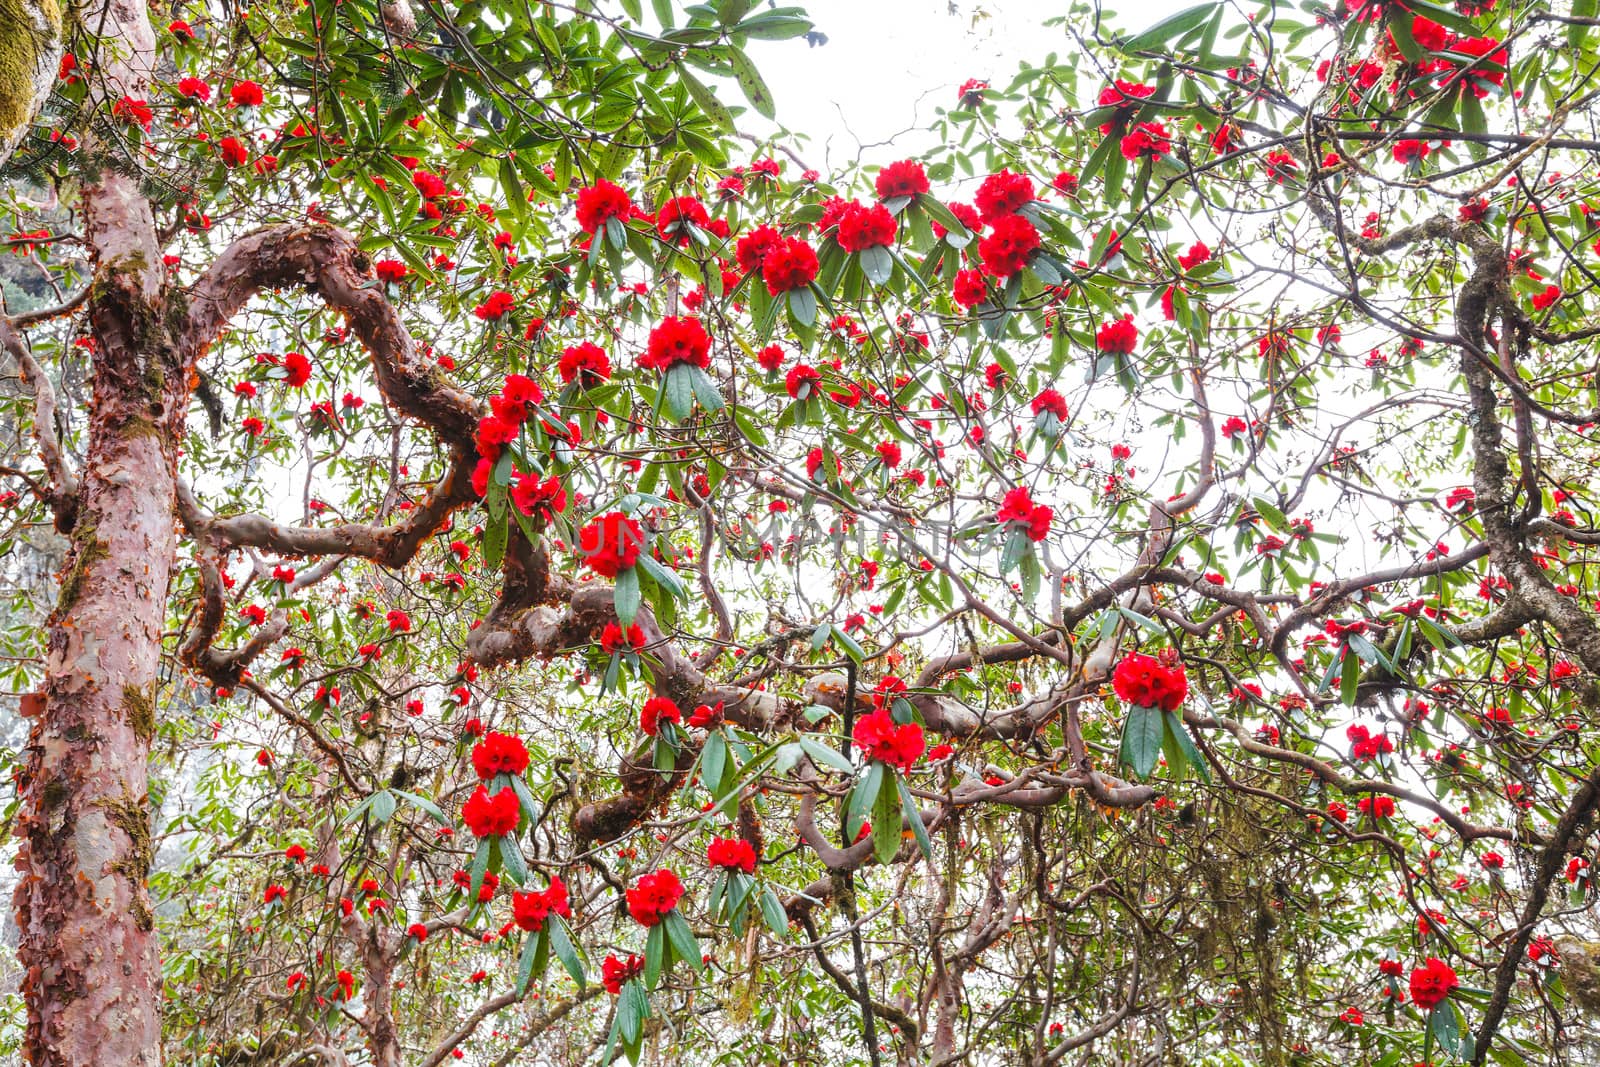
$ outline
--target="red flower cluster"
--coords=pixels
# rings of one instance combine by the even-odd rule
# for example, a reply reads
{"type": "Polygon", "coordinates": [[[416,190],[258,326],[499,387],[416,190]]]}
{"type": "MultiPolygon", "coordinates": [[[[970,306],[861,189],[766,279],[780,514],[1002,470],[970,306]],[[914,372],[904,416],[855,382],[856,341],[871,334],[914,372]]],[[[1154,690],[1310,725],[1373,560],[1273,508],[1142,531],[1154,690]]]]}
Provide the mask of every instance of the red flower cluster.
{"type": "Polygon", "coordinates": [[[711,340],[698,317],[666,317],[649,335],[646,353],[639,358],[639,365],[646,369],[664,372],[677,363],[688,363],[703,369],[709,366],[711,340]]]}
{"type": "Polygon", "coordinates": [[[626,901],[631,918],[646,928],[656,926],[666,914],[674,909],[684,893],[684,888],[675,873],[668,869],[663,868],[653,873],[642,876],[636,888],[626,890],[626,901]]]}
{"type": "Polygon", "coordinates": [[[1098,350],[1103,353],[1114,354],[1131,354],[1136,350],[1138,339],[1138,331],[1129,313],[1122,320],[1105,323],[1097,330],[1096,341],[1098,350]]]}
{"type": "Polygon", "coordinates": [[[1017,523],[1026,533],[1030,540],[1037,542],[1043,541],[1048,535],[1053,518],[1053,511],[1049,506],[1033,504],[1028,488],[1019,486],[1008,491],[995,517],[1002,524],[1017,523]]]}
{"type": "Polygon", "coordinates": [[[1202,242],[1196,242],[1186,253],[1179,256],[1178,261],[1180,268],[1187,271],[1194,267],[1209,261],[1212,257],[1211,249],[1202,242]]]}
{"type": "Polygon", "coordinates": [[[1359,762],[1374,759],[1381,754],[1393,752],[1393,743],[1386,734],[1380,733],[1374,736],[1365,725],[1357,723],[1347,727],[1347,737],[1352,743],[1352,758],[1359,762]]]}
{"type": "Polygon", "coordinates": [[[608,654],[633,651],[644,646],[647,638],[639,625],[629,626],[625,634],[619,623],[613,622],[605,625],[600,638],[600,644],[602,651],[608,654]]]}
{"type": "Polygon", "coordinates": [[[974,202],[984,222],[992,224],[1002,218],[1014,215],[1024,206],[1036,199],[1034,182],[1028,176],[1010,172],[1007,168],[986,177],[979,187],[974,197],[974,202]]]}
{"type": "Polygon", "coordinates": [[[710,843],[707,850],[708,864],[713,868],[729,870],[739,870],[750,875],[756,868],[758,857],[752,845],[746,840],[739,838],[717,838],[710,843]]]}
{"type": "Polygon", "coordinates": [[[501,290],[495,290],[490,295],[488,299],[474,308],[474,315],[483,321],[498,321],[515,306],[515,300],[511,293],[501,290]]]}
{"type": "Polygon", "coordinates": [[[1448,997],[1460,984],[1455,971],[1447,964],[1437,958],[1429,958],[1425,963],[1413,969],[1410,976],[1409,983],[1412,1000],[1422,1011],[1430,1011],[1448,997]]]}
{"type": "Polygon", "coordinates": [[[604,349],[590,342],[584,342],[578,345],[565,348],[558,363],[558,370],[564,384],[579,379],[583,387],[592,388],[609,379],[611,374],[610,361],[604,349]]]}
{"type": "Polygon", "coordinates": [[[556,474],[552,474],[542,481],[534,474],[517,471],[510,493],[511,502],[521,514],[528,516],[539,515],[546,521],[565,510],[567,499],[566,491],[556,474]]]}
{"type": "Polygon", "coordinates": [[[471,754],[471,760],[478,777],[483,780],[487,780],[501,773],[520,776],[526,769],[530,758],[524,742],[518,736],[490,731],[474,747],[471,754]]]}
{"type": "Polygon", "coordinates": [[[668,200],[657,213],[657,230],[661,237],[675,241],[680,247],[687,246],[691,239],[689,225],[704,229],[711,225],[705,206],[695,197],[685,196],[668,200]]]}
{"type": "Polygon", "coordinates": [[[971,307],[984,301],[987,297],[986,285],[981,272],[976,270],[963,270],[956,274],[953,284],[952,296],[957,303],[965,307],[971,307]]]}
{"type": "Polygon", "coordinates": [[[819,265],[815,252],[807,242],[798,238],[781,239],[768,249],[762,259],[762,276],[772,296],[807,287],[817,276],[819,265]]]}
{"type": "Polygon", "coordinates": [[[798,364],[788,371],[785,380],[786,391],[791,398],[804,401],[817,394],[817,384],[821,379],[820,373],[814,368],[806,364],[798,364]]]}
{"type": "Polygon", "coordinates": [[[463,821],[476,838],[484,838],[508,834],[515,831],[520,821],[521,807],[514,790],[504,789],[491,796],[483,785],[479,785],[464,805],[462,811],[463,821]]]}
{"type": "Polygon", "coordinates": [[[1045,413],[1053,414],[1058,419],[1063,422],[1067,421],[1069,414],[1068,406],[1063,396],[1054,389],[1047,388],[1038,393],[1031,403],[1031,410],[1036,417],[1045,413]]]}
{"type": "Polygon", "coordinates": [[[1155,162],[1171,152],[1171,134],[1163,123],[1146,121],[1122,137],[1120,141],[1120,151],[1127,160],[1148,159],[1155,162]]]}
{"type": "Polygon", "coordinates": [[[525,931],[541,931],[549,915],[553,913],[569,919],[571,914],[567,889],[560,877],[556,876],[551,879],[549,887],[543,892],[515,891],[512,896],[513,916],[515,924],[525,931]]]}
{"type": "Polygon", "coordinates": [[[612,218],[627,219],[632,209],[632,204],[626,191],[616,184],[601,178],[592,186],[579,191],[576,198],[576,214],[579,227],[585,232],[594,234],[612,218]]]}
{"type": "Polygon", "coordinates": [[[294,388],[299,388],[305,385],[310,379],[312,368],[310,360],[304,354],[292,351],[285,354],[283,365],[286,372],[285,383],[294,388]]]}
{"type": "Polygon", "coordinates": [[[1113,689],[1121,700],[1131,705],[1147,707],[1158,707],[1166,711],[1176,711],[1182,704],[1187,694],[1187,680],[1182,664],[1167,668],[1154,657],[1138,653],[1130,653],[1113,670],[1113,689]]]}
{"type": "Polygon", "coordinates": [[[844,207],[838,219],[836,239],[843,250],[853,254],[871,247],[886,246],[892,243],[897,232],[897,223],[893,216],[881,203],[867,207],[855,202],[849,202],[844,207]]]}
{"type": "Polygon", "coordinates": [[[768,252],[784,240],[781,233],[771,225],[759,225],[750,230],[736,243],[735,258],[741,270],[747,273],[757,272],[761,269],[768,252]]]}
{"type": "Polygon", "coordinates": [[[259,84],[252,81],[241,81],[232,86],[230,90],[230,102],[232,106],[260,106],[264,101],[264,96],[262,88],[259,84]]]}
{"type": "Polygon", "coordinates": [[[579,554],[592,571],[604,577],[615,578],[619,572],[635,565],[643,545],[643,531],[639,524],[620,511],[612,511],[585,526],[579,532],[579,554]]]}
{"type": "Polygon", "coordinates": [[[662,721],[678,724],[682,722],[682,712],[676,703],[669,698],[657,695],[648,699],[641,708],[640,717],[640,727],[642,732],[651,737],[657,736],[662,721]]]}
{"type": "Polygon", "coordinates": [[[903,160],[884,167],[875,178],[875,190],[879,201],[904,196],[913,196],[930,192],[930,183],[922,166],[911,160],[903,160]]]}
{"type": "Polygon", "coordinates": [[[1040,245],[1039,234],[1031,222],[1019,215],[1009,215],[994,219],[991,231],[979,241],[978,251],[985,268],[990,274],[1000,278],[1008,278],[1024,268],[1029,257],[1040,245]]]}
{"type": "Polygon", "coordinates": [[[888,710],[878,710],[857,718],[852,733],[853,739],[868,757],[907,772],[922,755],[926,747],[922,727],[916,723],[896,724],[888,710]]]}
{"type": "Polygon", "coordinates": [[[625,983],[643,972],[644,960],[636,955],[630,955],[626,961],[619,960],[613,955],[608,955],[602,963],[602,983],[607,992],[617,996],[625,983]]]}

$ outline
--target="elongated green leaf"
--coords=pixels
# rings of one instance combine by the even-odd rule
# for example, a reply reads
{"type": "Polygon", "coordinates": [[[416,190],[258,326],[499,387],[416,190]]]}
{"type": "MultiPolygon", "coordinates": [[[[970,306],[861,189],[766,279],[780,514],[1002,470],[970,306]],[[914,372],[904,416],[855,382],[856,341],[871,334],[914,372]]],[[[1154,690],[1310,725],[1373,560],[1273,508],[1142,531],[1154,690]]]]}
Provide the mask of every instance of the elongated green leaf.
{"type": "MultiPolygon", "coordinates": [[[[875,856],[880,864],[887,864],[891,862],[899,849],[902,838],[902,824],[898,789],[885,780],[876,797],[872,813],[872,838],[875,856]]],[[[893,770],[885,768],[885,777],[899,777],[893,770]]]]}
{"type": "Polygon", "coordinates": [[[861,823],[875,806],[878,795],[882,788],[886,769],[881,762],[873,761],[869,765],[865,776],[859,781],[851,792],[847,803],[846,822],[846,831],[852,835],[858,831],[861,823]]]}
{"type": "Polygon", "coordinates": [[[676,908],[666,914],[661,925],[665,927],[672,946],[674,956],[686,962],[697,972],[703,972],[705,968],[699,943],[687,921],[676,908]]]}
{"type": "Polygon", "coordinates": [[[1180,751],[1202,780],[1208,784],[1212,782],[1211,773],[1207,764],[1193,742],[1179,714],[1175,712],[1163,712],[1166,719],[1164,740],[1169,734],[1176,748],[1180,751]]]}
{"type": "Polygon", "coordinates": [[[614,593],[614,608],[622,627],[632,626],[637,617],[641,602],[641,590],[637,568],[629,567],[618,572],[615,580],[614,593]]]}
{"type": "Polygon", "coordinates": [[[726,134],[733,135],[736,131],[732,114],[729,110],[706,85],[688,71],[684,65],[679,64],[677,69],[679,78],[700,109],[726,134]]]}
{"type": "Polygon", "coordinates": [[[671,968],[671,950],[663,920],[650,928],[646,943],[644,975],[645,986],[653,989],[658,983],[662,974],[671,968]]]}
{"type": "Polygon", "coordinates": [[[1176,40],[1205,24],[1222,5],[1217,2],[1210,2],[1180,11],[1160,21],[1138,34],[1121,43],[1120,50],[1130,53],[1155,48],[1176,40]]]}
{"type": "Polygon", "coordinates": [[[931,842],[914,796],[911,794],[909,785],[904,777],[896,774],[895,778],[900,804],[900,810],[906,824],[910,826],[917,842],[926,860],[931,864],[934,859],[931,842]]]}
{"type": "Polygon", "coordinates": [[[552,949],[581,991],[586,986],[586,976],[582,961],[580,950],[574,945],[565,921],[558,915],[550,914],[546,921],[546,931],[552,949]]]}
{"type": "Polygon", "coordinates": [[[1163,728],[1160,708],[1133,705],[1129,710],[1124,725],[1120,757],[1120,762],[1131,769],[1137,778],[1147,778],[1155,767],[1161,751],[1163,728]]]}
{"type": "Polygon", "coordinates": [[[763,885],[758,896],[758,902],[764,921],[776,937],[784,940],[788,934],[788,918],[781,902],[771,887],[763,885]]]}
{"type": "Polygon", "coordinates": [[[545,936],[543,931],[530,933],[524,943],[519,962],[517,975],[516,990],[519,996],[525,994],[534,973],[538,957],[541,953],[541,943],[545,936]]]}
{"type": "Polygon", "coordinates": [[[434,802],[417,794],[394,788],[393,793],[433,818],[442,825],[449,825],[450,820],[434,802]]]}
{"type": "Polygon", "coordinates": [[[775,118],[775,105],[771,93],[755,65],[741,49],[729,48],[727,53],[735,78],[746,98],[758,113],[769,119],[775,118]]]}

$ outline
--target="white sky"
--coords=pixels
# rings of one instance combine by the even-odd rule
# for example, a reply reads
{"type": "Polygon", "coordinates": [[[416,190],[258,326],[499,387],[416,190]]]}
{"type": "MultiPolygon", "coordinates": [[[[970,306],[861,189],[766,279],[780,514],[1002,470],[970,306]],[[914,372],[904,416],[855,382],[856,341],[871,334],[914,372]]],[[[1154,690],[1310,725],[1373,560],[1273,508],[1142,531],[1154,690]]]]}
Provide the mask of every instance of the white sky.
{"type": "MultiPolygon", "coordinates": [[[[864,160],[883,164],[924,149],[927,136],[906,133],[932,120],[936,108],[952,106],[960,84],[974,77],[1002,87],[1016,71],[1020,61],[1040,62],[1050,51],[1066,52],[1068,43],[1061,28],[1041,29],[1044,20],[1063,14],[1068,5],[1064,0],[797,0],[828,40],[826,45],[809,49],[805,42],[752,42],[750,52],[773,93],[779,122],[813,142],[801,156],[825,174],[861,154],[864,160]],[[894,138],[895,146],[878,144],[894,138]]],[[[1198,0],[1121,0],[1114,24],[1125,30],[1139,30],[1198,0]]],[[[740,101],[736,86],[725,85],[730,101],[740,101]]],[[[761,122],[751,111],[744,118],[747,125],[761,122]]]]}

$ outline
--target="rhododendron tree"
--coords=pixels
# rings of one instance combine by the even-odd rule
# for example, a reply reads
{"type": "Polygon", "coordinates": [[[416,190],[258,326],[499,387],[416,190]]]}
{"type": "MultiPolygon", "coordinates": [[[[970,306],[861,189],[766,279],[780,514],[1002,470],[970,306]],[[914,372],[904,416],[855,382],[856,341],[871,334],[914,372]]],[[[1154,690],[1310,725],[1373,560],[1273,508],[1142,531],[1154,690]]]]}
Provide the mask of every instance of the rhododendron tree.
{"type": "Polygon", "coordinates": [[[1306,6],[1204,3],[1164,18],[1073,8],[1041,25],[1036,57],[1017,71],[956,71],[916,150],[884,144],[830,173],[765,120],[783,116],[758,63],[823,41],[801,9],[743,1],[458,6],[349,0],[240,8],[89,3],[59,28],[63,52],[11,89],[28,129],[7,141],[6,454],[0,465],[9,678],[19,1026],[0,1029],[0,1052],[32,1064],[610,1062],[620,1058],[777,1064],[1590,1062],[1600,1057],[1592,877],[1600,797],[1595,465],[1600,179],[1589,116],[1600,38],[1592,3],[1350,0],[1306,6]]]}

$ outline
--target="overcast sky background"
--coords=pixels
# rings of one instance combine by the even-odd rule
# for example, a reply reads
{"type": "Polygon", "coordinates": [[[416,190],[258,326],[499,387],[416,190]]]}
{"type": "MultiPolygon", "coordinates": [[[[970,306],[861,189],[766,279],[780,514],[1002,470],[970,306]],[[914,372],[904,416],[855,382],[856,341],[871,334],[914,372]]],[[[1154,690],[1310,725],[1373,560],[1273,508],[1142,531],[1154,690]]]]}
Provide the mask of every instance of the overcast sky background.
{"type": "MultiPolygon", "coordinates": [[[[775,97],[778,121],[792,132],[810,137],[811,145],[801,153],[808,164],[825,173],[859,157],[874,163],[889,162],[928,147],[928,136],[914,130],[930,123],[937,108],[954,104],[960,84],[973,77],[1003,87],[1023,60],[1039,62],[1051,51],[1066,52],[1067,41],[1062,28],[1041,29],[1044,20],[1064,14],[1069,4],[1061,0],[791,0],[806,10],[828,43],[808,48],[804,41],[752,45],[751,52],[775,97]]],[[[1199,0],[1112,0],[1113,23],[1125,29],[1140,29],[1199,0]]],[[[744,102],[730,83],[722,88],[731,104],[744,102]]],[[[744,122],[760,122],[751,110],[744,122]]]]}

